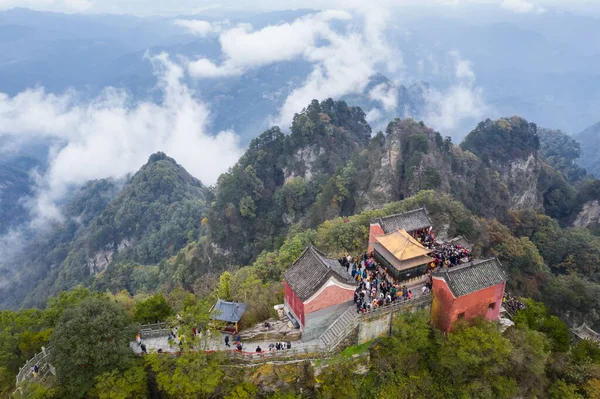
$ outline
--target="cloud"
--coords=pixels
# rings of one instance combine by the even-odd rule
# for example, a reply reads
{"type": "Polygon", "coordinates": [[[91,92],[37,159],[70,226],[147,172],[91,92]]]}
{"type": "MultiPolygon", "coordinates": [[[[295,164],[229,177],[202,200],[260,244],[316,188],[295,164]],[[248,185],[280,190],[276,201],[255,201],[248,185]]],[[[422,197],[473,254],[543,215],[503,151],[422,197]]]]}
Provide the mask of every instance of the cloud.
{"type": "Polygon", "coordinates": [[[192,33],[198,36],[203,37],[207,36],[214,31],[211,23],[207,21],[201,20],[184,20],[178,19],[174,21],[175,25],[183,27],[188,29],[192,33]]]}
{"type": "Polygon", "coordinates": [[[367,112],[366,117],[367,122],[371,124],[380,121],[383,116],[382,112],[378,109],[377,108],[373,108],[367,112]]]}
{"type": "Polygon", "coordinates": [[[224,61],[218,66],[208,59],[202,58],[189,64],[189,71],[192,76],[199,78],[239,75],[250,69],[259,67],[282,61],[293,60],[311,49],[319,39],[323,38],[327,39],[331,32],[328,22],[336,20],[347,20],[351,18],[350,14],[344,11],[326,11],[299,18],[292,22],[266,27],[256,32],[249,24],[242,24],[222,32],[219,38],[224,61]]]}
{"type": "Polygon", "coordinates": [[[219,175],[236,162],[242,153],[237,137],[233,132],[227,131],[212,135],[207,131],[209,111],[206,105],[196,99],[193,92],[182,82],[185,71],[164,53],[148,58],[153,65],[158,79],[158,87],[162,92],[164,100],[160,103],[148,101],[134,101],[126,92],[107,87],[98,97],[86,102],[80,102],[76,92],[68,92],[62,95],[47,94],[42,88],[25,91],[13,97],[0,93],[0,136],[12,135],[33,140],[42,137],[52,137],[63,143],[52,148],[48,171],[38,178],[38,191],[32,209],[38,221],[60,219],[60,214],[54,204],[66,193],[69,186],[82,184],[91,179],[122,176],[136,171],[144,164],[151,153],[162,151],[173,157],[192,174],[199,178],[206,184],[213,184],[219,175]]]}
{"type": "Polygon", "coordinates": [[[491,111],[484,98],[483,90],[475,85],[476,77],[470,62],[461,58],[458,51],[452,51],[448,54],[455,60],[455,83],[445,90],[441,91],[434,88],[429,88],[425,90],[426,109],[424,119],[426,123],[434,128],[446,133],[455,133],[463,122],[481,119],[485,115],[491,111]]]}
{"type": "Polygon", "coordinates": [[[44,11],[49,10],[53,10],[67,12],[79,12],[90,9],[93,5],[92,0],[0,0],[0,9],[7,9],[17,7],[25,7],[44,11]]]}
{"type": "Polygon", "coordinates": [[[398,89],[395,85],[386,83],[381,83],[373,88],[369,93],[369,98],[372,100],[377,101],[381,103],[385,111],[393,111],[397,108],[398,104],[398,89]]]}
{"type": "Polygon", "coordinates": [[[546,12],[545,8],[537,6],[531,2],[524,0],[502,0],[501,7],[508,10],[518,13],[528,13],[533,12],[539,14],[546,12]]]}
{"type": "MultiPolygon", "coordinates": [[[[388,13],[386,9],[373,4],[365,5],[361,3],[350,3],[355,14],[361,17],[363,24],[356,24],[344,32],[337,32],[332,29],[326,30],[325,38],[328,43],[321,46],[309,47],[303,54],[304,58],[313,65],[313,69],[304,83],[289,94],[273,122],[284,127],[289,126],[294,114],[301,109],[313,99],[323,99],[328,97],[337,98],[354,93],[363,93],[371,77],[382,69],[387,73],[397,73],[402,63],[400,52],[392,47],[387,41],[384,34],[387,24],[388,13]]],[[[380,100],[386,101],[384,105],[391,106],[390,95],[390,89],[385,93],[381,87],[373,94],[380,100]]]]}
{"type": "Polygon", "coordinates": [[[226,28],[230,26],[230,20],[225,20],[218,22],[209,22],[204,20],[188,19],[177,19],[172,22],[176,25],[182,27],[186,29],[191,33],[197,36],[202,37],[206,37],[212,34],[218,33],[222,31],[226,28]]]}

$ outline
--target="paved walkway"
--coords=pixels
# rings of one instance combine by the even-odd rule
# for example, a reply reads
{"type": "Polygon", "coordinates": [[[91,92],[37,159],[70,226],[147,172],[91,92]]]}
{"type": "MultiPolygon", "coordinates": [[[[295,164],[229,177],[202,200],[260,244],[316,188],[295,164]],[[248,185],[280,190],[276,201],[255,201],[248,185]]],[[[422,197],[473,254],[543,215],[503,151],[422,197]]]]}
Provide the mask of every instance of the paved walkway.
{"type": "MultiPolygon", "coordinates": [[[[235,350],[234,345],[234,336],[227,334],[213,332],[211,337],[202,341],[201,346],[203,350],[235,350]],[[231,349],[224,344],[224,338],[226,335],[230,336],[230,341],[231,349]]],[[[174,353],[179,351],[178,345],[170,345],[166,336],[152,338],[142,339],[142,343],[145,344],[148,353],[155,352],[160,349],[166,353],[174,353]]],[[[255,352],[258,345],[265,352],[269,350],[269,345],[278,341],[277,340],[268,340],[250,341],[246,342],[242,340],[243,352],[255,352]]],[[[413,299],[417,299],[422,296],[422,288],[425,284],[426,275],[421,278],[412,280],[406,283],[399,283],[400,286],[405,285],[412,291],[413,299]]],[[[291,341],[292,349],[300,350],[309,349],[321,346],[321,342],[319,338],[305,342],[299,341],[291,341]]],[[[134,340],[129,345],[136,354],[141,354],[141,349],[134,340]]],[[[377,287],[377,294],[379,294],[379,287],[377,287]]],[[[191,331],[188,333],[183,335],[190,335],[191,331]]]]}
{"type": "MultiPolygon", "coordinates": [[[[142,343],[145,345],[148,353],[157,351],[162,348],[162,352],[171,353],[179,352],[179,346],[175,344],[170,347],[167,337],[157,337],[153,338],[142,339],[142,343]]],[[[235,350],[234,343],[234,337],[230,336],[230,343],[231,347],[229,349],[224,343],[224,337],[229,334],[223,334],[219,332],[216,337],[203,341],[200,346],[204,350],[235,350]]],[[[246,342],[242,341],[243,352],[255,352],[258,345],[264,351],[268,351],[271,343],[275,344],[276,340],[266,341],[252,341],[246,342]]],[[[291,341],[292,349],[309,349],[314,348],[320,345],[320,341],[317,339],[307,342],[297,341],[291,341]]],[[[134,340],[130,345],[135,354],[141,354],[141,348],[134,340]]]]}

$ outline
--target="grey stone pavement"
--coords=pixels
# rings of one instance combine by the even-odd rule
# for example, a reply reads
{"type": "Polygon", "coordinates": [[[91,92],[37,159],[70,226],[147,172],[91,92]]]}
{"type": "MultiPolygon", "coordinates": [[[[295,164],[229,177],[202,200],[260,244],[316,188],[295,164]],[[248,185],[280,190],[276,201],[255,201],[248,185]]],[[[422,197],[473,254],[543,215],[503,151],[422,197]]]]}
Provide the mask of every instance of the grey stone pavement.
{"type": "MultiPolygon", "coordinates": [[[[201,343],[197,349],[207,351],[218,351],[235,350],[234,343],[234,336],[230,336],[230,349],[224,344],[224,337],[230,334],[224,334],[220,332],[213,332],[210,338],[206,339],[200,339],[201,343]]],[[[167,337],[157,337],[155,338],[142,339],[142,343],[146,345],[147,351],[149,353],[155,352],[159,349],[166,353],[174,353],[180,351],[177,344],[170,346],[167,337]]],[[[251,341],[245,342],[242,340],[243,352],[254,352],[259,345],[263,352],[269,351],[269,344],[276,342],[278,340],[274,339],[269,341],[251,341]]],[[[318,339],[307,342],[297,341],[291,341],[292,349],[302,349],[313,348],[320,345],[320,341],[318,339]]],[[[137,354],[141,354],[141,347],[134,341],[130,343],[131,349],[137,354]]]]}
{"type": "MultiPolygon", "coordinates": [[[[201,343],[198,350],[213,351],[220,351],[235,350],[234,345],[235,336],[215,331],[208,333],[208,337],[201,337],[201,343]],[[230,348],[225,345],[224,338],[226,335],[230,335],[230,348]]],[[[142,339],[142,343],[145,344],[148,353],[156,352],[160,349],[165,353],[174,353],[180,351],[177,344],[170,346],[167,337],[161,337],[142,339]]],[[[243,352],[254,352],[259,345],[264,353],[269,350],[269,344],[274,343],[278,340],[275,338],[272,340],[246,341],[242,340],[243,352]]],[[[422,295],[422,288],[425,283],[425,277],[408,282],[405,285],[412,290],[414,300],[422,295]]],[[[292,349],[300,350],[313,348],[321,345],[320,339],[315,339],[307,342],[297,341],[291,341],[292,349]]],[[[131,349],[137,354],[141,354],[141,348],[134,340],[130,344],[131,349]]],[[[191,330],[182,334],[187,335],[192,334],[191,330]]]]}

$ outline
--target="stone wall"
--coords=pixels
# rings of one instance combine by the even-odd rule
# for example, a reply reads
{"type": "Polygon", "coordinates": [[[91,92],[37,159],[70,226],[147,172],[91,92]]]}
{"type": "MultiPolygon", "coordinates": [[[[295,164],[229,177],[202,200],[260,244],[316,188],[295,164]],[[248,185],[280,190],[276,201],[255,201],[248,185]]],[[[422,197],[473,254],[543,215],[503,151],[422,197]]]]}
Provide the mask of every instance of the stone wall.
{"type": "Polygon", "coordinates": [[[373,311],[359,316],[357,339],[357,344],[361,344],[369,341],[375,338],[388,335],[393,331],[393,323],[398,314],[408,312],[415,312],[426,309],[429,310],[431,306],[431,297],[427,295],[405,302],[401,302],[383,307],[373,311]]]}

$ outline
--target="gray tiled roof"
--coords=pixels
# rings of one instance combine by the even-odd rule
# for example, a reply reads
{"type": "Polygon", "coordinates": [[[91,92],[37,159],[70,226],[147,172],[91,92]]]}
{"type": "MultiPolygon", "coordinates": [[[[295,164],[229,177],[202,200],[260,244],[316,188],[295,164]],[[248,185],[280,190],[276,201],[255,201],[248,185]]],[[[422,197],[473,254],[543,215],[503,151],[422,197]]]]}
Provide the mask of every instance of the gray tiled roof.
{"type": "Polygon", "coordinates": [[[246,303],[227,302],[220,299],[218,299],[216,304],[211,312],[211,319],[229,322],[238,322],[241,318],[246,309],[247,305],[246,303]]]}
{"type": "Polygon", "coordinates": [[[507,277],[499,261],[495,258],[484,260],[477,260],[458,266],[450,268],[445,268],[435,273],[433,277],[439,277],[444,279],[455,297],[463,296],[495,285],[506,281],[507,277]]]}
{"type": "Polygon", "coordinates": [[[379,223],[385,234],[395,231],[399,229],[403,229],[409,232],[419,229],[426,228],[432,226],[432,223],[427,214],[425,208],[419,208],[405,213],[393,215],[372,220],[371,223],[379,223]]]}
{"type": "Polygon", "coordinates": [[[572,328],[571,331],[575,336],[581,339],[591,340],[596,342],[600,342],[600,336],[597,332],[592,329],[584,322],[582,325],[576,328],[572,328]]]}
{"type": "Polygon", "coordinates": [[[327,281],[332,276],[341,282],[348,284],[355,285],[355,281],[347,271],[341,266],[337,260],[326,258],[323,253],[312,246],[308,246],[301,256],[297,259],[289,270],[284,273],[284,278],[299,298],[304,301],[309,298],[323,286],[327,281]]]}

